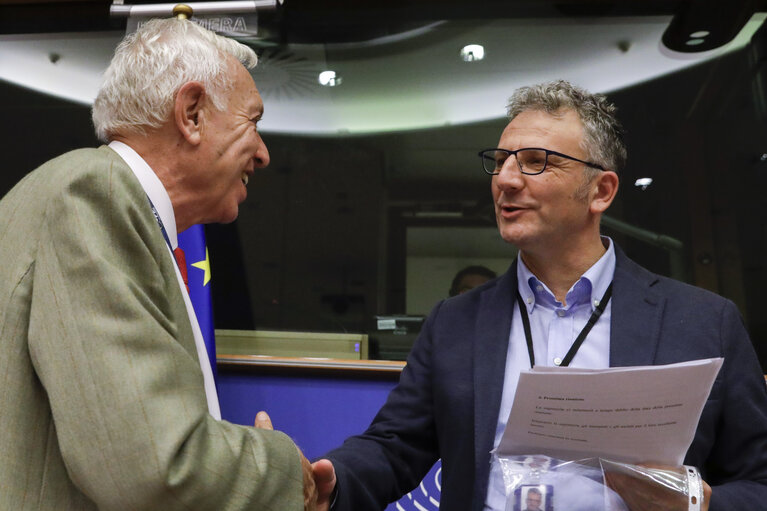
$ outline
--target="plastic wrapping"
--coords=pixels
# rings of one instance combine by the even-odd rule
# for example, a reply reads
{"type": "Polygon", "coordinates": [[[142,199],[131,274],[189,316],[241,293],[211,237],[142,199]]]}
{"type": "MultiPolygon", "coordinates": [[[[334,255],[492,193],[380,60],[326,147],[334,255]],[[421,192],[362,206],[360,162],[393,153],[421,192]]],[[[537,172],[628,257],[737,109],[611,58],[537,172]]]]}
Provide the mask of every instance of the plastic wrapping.
{"type": "MultiPolygon", "coordinates": [[[[642,509],[680,509],[687,510],[691,495],[700,495],[694,486],[690,492],[691,480],[686,467],[660,468],[622,463],[599,458],[590,458],[573,461],[560,460],[540,455],[499,457],[505,483],[507,499],[506,511],[636,511],[642,509]],[[654,507],[647,507],[651,502],[654,507]]],[[[689,509],[697,509],[691,503],[689,509]]]]}

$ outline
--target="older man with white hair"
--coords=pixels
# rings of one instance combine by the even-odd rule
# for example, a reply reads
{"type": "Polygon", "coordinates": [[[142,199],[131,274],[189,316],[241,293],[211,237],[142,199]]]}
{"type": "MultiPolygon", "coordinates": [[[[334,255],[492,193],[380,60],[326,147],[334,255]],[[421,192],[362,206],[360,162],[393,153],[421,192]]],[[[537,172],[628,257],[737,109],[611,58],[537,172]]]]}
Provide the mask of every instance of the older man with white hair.
{"type": "Polygon", "coordinates": [[[25,177],[0,202],[0,352],[0,456],[0,510],[298,510],[315,508],[316,496],[310,465],[288,437],[278,432],[222,422],[216,394],[198,326],[176,261],[177,233],[196,223],[234,221],[252,172],[269,164],[269,155],[256,126],[263,115],[263,103],[247,67],[254,67],[257,57],[250,48],[206,30],[185,19],[152,20],[119,44],[92,110],[97,134],[109,145],[73,151],[48,162],[25,177]]]}

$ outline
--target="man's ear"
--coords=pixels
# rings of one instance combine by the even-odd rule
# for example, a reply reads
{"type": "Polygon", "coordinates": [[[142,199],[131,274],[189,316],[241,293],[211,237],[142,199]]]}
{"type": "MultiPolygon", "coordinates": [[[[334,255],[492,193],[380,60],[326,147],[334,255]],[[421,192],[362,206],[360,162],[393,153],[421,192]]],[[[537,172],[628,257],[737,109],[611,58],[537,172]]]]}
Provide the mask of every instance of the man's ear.
{"type": "Polygon", "coordinates": [[[619,186],[619,179],[616,173],[612,171],[602,171],[597,176],[590,204],[590,209],[592,213],[602,213],[607,210],[616,196],[619,186]]]}
{"type": "Polygon", "coordinates": [[[184,84],[177,92],[174,104],[174,119],[176,126],[181,134],[190,144],[195,145],[199,144],[201,140],[201,111],[205,102],[206,95],[205,88],[200,82],[192,81],[184,84]]]}

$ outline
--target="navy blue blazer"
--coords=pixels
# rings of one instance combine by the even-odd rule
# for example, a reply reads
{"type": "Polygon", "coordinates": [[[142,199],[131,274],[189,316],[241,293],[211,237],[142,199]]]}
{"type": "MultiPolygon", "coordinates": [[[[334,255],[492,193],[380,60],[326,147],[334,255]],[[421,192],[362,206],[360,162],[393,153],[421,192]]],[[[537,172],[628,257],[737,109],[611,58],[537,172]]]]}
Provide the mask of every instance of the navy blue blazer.
{"type": "MultiPolygon", "coordinates": [[[[467,293],[439,302],[430,314],[408,358],[400,380],[365,434],[349,438],[342,446],[325,455],[334,463],[338,480],[338,494],[334,511],[381,509],[416,487],[436,460],[442,458],[441,511],[481,511],[485,501],[495,429],[500,406],[506,358],[517,279],[514,265],[506,274],[467,293]]],[[[767,389],[760,366],[736,306],[718,295],[651,273],[629,259],[618,247],[613,289],[610,342],[610,366],[666,364],[712,357],[724,357],[724,362],[702,414],[696,433],[684,463],[700,467],[704,479],[714,488],[710,511],[764,507],[767,497],[767,389]]]]}

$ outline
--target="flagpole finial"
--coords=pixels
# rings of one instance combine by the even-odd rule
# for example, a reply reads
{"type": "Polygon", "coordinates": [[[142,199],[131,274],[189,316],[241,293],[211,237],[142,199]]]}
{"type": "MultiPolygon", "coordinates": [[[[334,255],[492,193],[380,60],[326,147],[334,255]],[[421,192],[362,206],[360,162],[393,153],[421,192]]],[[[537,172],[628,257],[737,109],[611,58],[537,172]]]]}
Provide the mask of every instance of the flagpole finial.
{"type": "Polygon", "coordinates": [[[191,18],[193,14],[193,10],[191,6],[184,4],[178,4],[174,6],[174,7],[172,12],[173,16],[179,19],[187,19],[191,18]]]}

